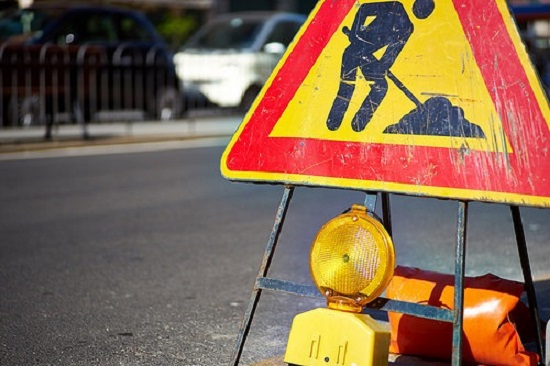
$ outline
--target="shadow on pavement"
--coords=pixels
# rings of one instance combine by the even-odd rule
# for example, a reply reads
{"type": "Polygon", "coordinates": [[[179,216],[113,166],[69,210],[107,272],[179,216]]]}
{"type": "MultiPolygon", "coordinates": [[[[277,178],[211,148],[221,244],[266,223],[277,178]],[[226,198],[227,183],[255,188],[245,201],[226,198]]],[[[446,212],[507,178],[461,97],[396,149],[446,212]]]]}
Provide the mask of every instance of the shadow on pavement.
{"type": "Polygon", "coordinates": [[[199,115],[180,120],[162,122],[154,121],[119,122],[90,124],[85,139],[80,127],[76,125],[64,125],[56,129],[49,140],[44,139],[44,130],[39,126],[28,128],[22,128],[0,129],[0,153],[13,153],[85,146],[159,142],[170,141],[177,141],[209,137],[226,137],[232,135],[242,120],[242,116],[237,114],[213,115],[199,115]]]}

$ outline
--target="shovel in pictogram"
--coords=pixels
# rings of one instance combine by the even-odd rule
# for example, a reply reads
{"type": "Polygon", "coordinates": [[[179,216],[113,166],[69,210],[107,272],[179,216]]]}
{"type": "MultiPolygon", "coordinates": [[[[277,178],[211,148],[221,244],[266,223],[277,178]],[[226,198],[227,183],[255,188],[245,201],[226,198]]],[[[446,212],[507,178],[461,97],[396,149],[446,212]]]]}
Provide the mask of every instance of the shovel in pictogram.
{"type": "Polygon", "coordinates": [[[485,138],[485,135],[480,126],[470,122],[465,118],[463,109],[457,106],[453,106],[451,102],[448,98],[439,96],[429,98],[423,103],[388,69],[387,76],[417,107],[401,118],[398,123],[388,126],[383,133],[394,134],[404,134],[457,137],[485,138]]]}

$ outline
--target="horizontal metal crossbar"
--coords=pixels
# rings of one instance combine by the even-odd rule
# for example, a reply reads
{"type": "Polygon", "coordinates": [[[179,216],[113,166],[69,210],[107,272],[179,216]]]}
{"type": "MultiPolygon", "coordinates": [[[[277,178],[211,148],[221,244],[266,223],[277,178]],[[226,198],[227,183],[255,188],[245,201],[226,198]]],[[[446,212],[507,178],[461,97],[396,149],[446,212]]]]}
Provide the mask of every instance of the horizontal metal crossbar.
{"type": "Polygon", "coordinates": [[[320,299],[324,299],[315,286],[299,284],[293,282],[270,278],[264,277],[259,277],[256,281],[256,289],[262,289],[283,292],[296,295],[307,297],[320,299]]]}
{"type": "MultiPolygon", "coordinates": [[[[374,309],[401,313],[415,316],[427,319],[443,321],[453,323],[455,314],[453,310],[439,308],[432,306],[383,298],[381,297],[368,304],[363,312],[368,312],[368,309],[374,309]]],[[[265,277],[261,277],[256,279],[256,289],[262,289],[283,292],[306,297],[324,299],[315,286],[299,284],[293,282],[265,277]]]]}

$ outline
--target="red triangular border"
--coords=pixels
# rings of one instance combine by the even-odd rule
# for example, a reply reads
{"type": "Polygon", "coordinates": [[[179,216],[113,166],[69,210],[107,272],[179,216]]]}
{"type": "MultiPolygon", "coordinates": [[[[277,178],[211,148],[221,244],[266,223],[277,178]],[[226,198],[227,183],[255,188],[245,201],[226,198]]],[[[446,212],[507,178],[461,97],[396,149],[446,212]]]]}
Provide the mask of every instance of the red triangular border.
{"type": "Polygon", "coordinates": [[[488,0],[453,0],[454,6],[494,104],[501,117],[504,131],[513,150],[510,154],[473,151],[461,157],[447,148],[414,146],[411,160],[411,147],[400,145],[345,142],[268,136],[332,36],[340,27],[345,17],[356,4],[356,0],[326,1],[320,4],[316,14],[273,79],[228,154],[225,163],[229,171],[265,172],[307,176],[331,177],[365,181],[373,181],[446,188],[508,193],[531,196],[550,197],[550,186],[547,179],[550,166],[549,153],[550,131],[529,80],[496,2],[488,0]],[[494,36],[498,34],[498,42],[489,42],[494,36]]]}

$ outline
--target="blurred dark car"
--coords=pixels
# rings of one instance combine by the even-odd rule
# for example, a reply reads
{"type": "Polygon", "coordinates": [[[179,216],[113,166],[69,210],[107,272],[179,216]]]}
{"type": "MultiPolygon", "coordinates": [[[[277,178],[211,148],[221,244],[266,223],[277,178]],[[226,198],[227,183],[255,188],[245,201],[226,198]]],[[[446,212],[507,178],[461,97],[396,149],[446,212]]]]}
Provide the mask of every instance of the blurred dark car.
{"type": "Polygon", "coordinates": [[[131,10],[104,6],[59,6],[41,5],[4,14],[0,21],[0,111],[3,125],[25,125],[45,123],[66,116],[73,121],[89,121],[99,117],[103,111],[130,111],[141,112],[143,117],[166,120],[176,118],[181,111],[182,104],[180,87],[173,62],[173,56],[151,23],[142,13],[131,10]]]}

